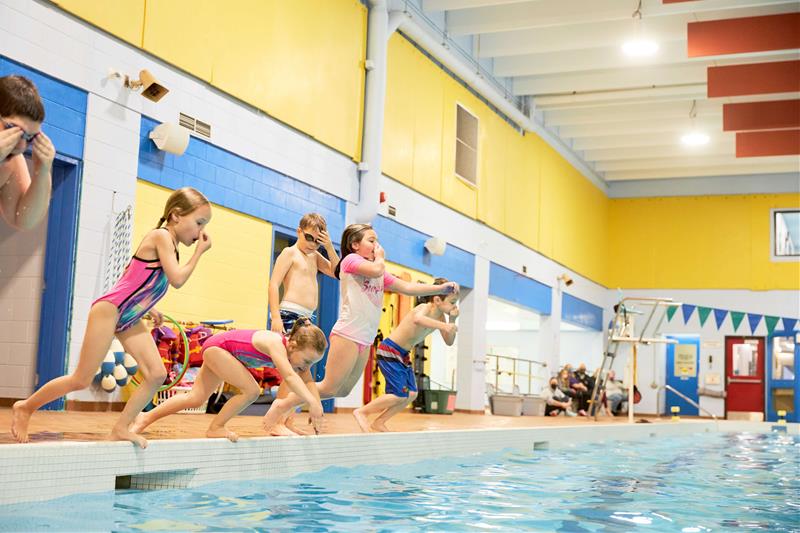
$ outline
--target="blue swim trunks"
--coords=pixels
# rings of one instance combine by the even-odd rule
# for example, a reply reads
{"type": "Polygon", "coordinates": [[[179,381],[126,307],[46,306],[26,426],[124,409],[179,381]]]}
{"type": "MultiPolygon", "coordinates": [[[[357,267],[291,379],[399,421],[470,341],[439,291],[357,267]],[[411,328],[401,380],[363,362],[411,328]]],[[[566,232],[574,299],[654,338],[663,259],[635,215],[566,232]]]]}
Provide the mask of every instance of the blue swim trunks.
{"type": "Polygon", "coordinates": [[[387,394],[392,394],[399,397],[408,397],[410,392],[417,392],[416,380],[409,355],[409,351],[404,349],[389,339],[384,339],[377,348],[377,360],[378,366],[386,380],[386,385],[385,390],[387,394]]]}

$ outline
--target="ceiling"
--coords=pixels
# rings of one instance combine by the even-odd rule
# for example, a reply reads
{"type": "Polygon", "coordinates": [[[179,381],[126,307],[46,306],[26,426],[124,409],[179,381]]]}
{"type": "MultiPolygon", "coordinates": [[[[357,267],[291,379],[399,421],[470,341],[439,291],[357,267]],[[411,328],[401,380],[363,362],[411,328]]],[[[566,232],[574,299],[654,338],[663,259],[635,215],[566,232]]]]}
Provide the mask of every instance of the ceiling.
{"type": "Polygon", "coordinates": [[[529,98],[537,118],[608,182],[709,176],[782,175],[800,170],[800,159],[795,155],[736,158],[736,132],[723,132],[723,103],[797,99],[798,92],[759,96],[707,98],[707,66],[798,60],[799,49],[692,58],[687,55],[687,23],[800,12],[798,0],[642,0],[643,30],[660,44],[659,52],[650,58],[632,59],[622,54],[621,45],[634,31],[633,13],[638,0],[420,0],[425,15],[445,28],[452,40],[471,46],[471,54],[518,96],[529,98]],[[692,126],[711,136],[706,146],[686,147],[679,140],[692,126]],[[696,117],[693,124],[689,113],[696,100],[696,117]]]}

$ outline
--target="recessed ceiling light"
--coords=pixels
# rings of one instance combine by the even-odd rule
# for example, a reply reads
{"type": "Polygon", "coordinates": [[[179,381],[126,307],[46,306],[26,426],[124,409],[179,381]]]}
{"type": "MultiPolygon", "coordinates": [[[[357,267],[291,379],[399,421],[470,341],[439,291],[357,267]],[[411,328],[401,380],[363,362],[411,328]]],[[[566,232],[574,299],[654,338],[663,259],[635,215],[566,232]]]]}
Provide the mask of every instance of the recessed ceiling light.
{"type": "Polygon", "coordinates": [[[700,146],[708,144],[710,140],[710,138],[706,133],[698,131],[693,131],[683,135],[681,138],[681,143],[686,146],[700,146]]]}
{"type": "Polygon", "coordinates": [[[659,48],[659,44],[652,40],[644,38],[636,38],[625,42],[622,46],[623,53],[630,57],[646,57],[651,56],[658,52],[659,48]]]}

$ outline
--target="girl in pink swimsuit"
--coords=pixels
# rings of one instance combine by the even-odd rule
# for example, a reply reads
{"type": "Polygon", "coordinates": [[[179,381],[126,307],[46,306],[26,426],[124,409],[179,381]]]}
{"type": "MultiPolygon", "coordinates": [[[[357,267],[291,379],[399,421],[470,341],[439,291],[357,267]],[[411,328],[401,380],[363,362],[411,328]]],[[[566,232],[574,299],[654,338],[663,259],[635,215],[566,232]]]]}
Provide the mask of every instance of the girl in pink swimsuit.
{"type": "Polygon", "coordinates": [[[203,363],[190,392],[173,396],[150,412],[139,414],[131,430],[139,433],[159,419],[187,408],[192,408],[201,406],[223,381],[235,386],[240,392],[230,399],[212,420],[207,432],[207,437],[224,437],[234,442],[238,441],[238,434],[226,428],[226,423],[258,398],[261,392],[259,385],[245,367],[275,367],[291,390],[309,404],[312,422],[317,433],[321,427],[323,411],[319,396],[309,389],[298,374],[306,371],[311,365],[320,360],[328,344],[323,332],[306,318],[300,318],[295,323],[287,337],[269,330],[232,330],[216,334],[206,340],[202,347],[203,363]]]}
{"type": "Polygon", "coordinates": [[[166,378],[166,373],[153,338],[141,319],[148,311],[158,325],[162,317],[153,307],[165,294],[169,285],[179,288],[187,281],[197,264],[201,255],[211,247],[211,239],[203,230],[212,217],[210,203],[201,192],[189,187],[185,187],[173,192],[168,199],[157,228],[147,233],[122,276],[111,291],[93,302],[89,314],[78,365],[72,374],[51,380],[27,399],[18,401],[13,405],[12,434],[18,442],[27,442],[30,416],[43,405],[71,392],[87,388],[108,351],[115,335],[120,340],[126,352],[133,356],[143,377],[143,381],[129,399],[111,433],[112,439],[129,440],[144,448],[147,444],[146,439],[128,430],[136,416],[150,400],[166,378]],[[185,265],[180,265],[178,259],[178,243],[189,246],[197,242],[192,258],[185,265]]]}
{"type": "MultiPolygon", "coordinates": [[[[330,338],[331,346],[327,359],[324,379],[316,384],[320,398],[343,397],[348,395],[362,374],[369,356],[369,349],[377,333],[385,290],[396,292],[407,295],[420,296],[458,292],[458,285],[454,282],[432,285],[408,282],[395,277],[386,271],[384,259],[385,252],[378,242],[376,231],[368,224],[352,224],[345,229],[341,239],[341,260],[334,273],[340,280],[340,304],[339,317],[331,332],[330,338]]],[[[276,429],[278,422],[292,409],[304,402],[300,396],[291,394],[284,399],[274,401],[264,419],[264,425],[272,434],[279,434],[276,429]]]]}

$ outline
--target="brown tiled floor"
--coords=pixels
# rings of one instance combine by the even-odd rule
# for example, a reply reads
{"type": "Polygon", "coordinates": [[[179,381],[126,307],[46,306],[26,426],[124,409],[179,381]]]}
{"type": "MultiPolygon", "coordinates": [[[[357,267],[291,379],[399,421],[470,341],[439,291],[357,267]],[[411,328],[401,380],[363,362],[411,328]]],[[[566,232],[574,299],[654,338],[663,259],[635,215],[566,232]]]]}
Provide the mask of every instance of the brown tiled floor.
{"type": "MultiPolygon", "coordinates": [[[[450,429],[472,429],[583,425],[601,423],[626,423],[626,417],[610,418],[601,417],[598,422],[580,417],[573,418],[557,417],[512,417],[457,413],[450,415],[436,415],[407,412],[396,416],[388,425],[395,431],[416,431],[450,429]]],[[[33,415],[30,426],[31,442],[40,442],[65,440],[78,441],[104,440],[119,414],[114,412],[83,412],[71,411],[63,412],[41,411],[33,415]]],[[[147,439],[203,438],[212,415],[176,414],[158,422],[145,432],[147,439]]],[[[327,414],[325,433],[339,434],[360,433],[351,413],[327,414]]],[[[243,437],[264,436],[260,416],[241,416],[233,419],[228,426],[243,437]]],[[[10,408],[0,408],[0,444],[15,443],[10,432],[11,412],[10,408]]],[[[655,417],[645,417],[652,422],[668,422],[668,418],[659,420],[655,417]]],[[[297,415],[298,422],[303,420],[302,415],[297,415]]]]}

